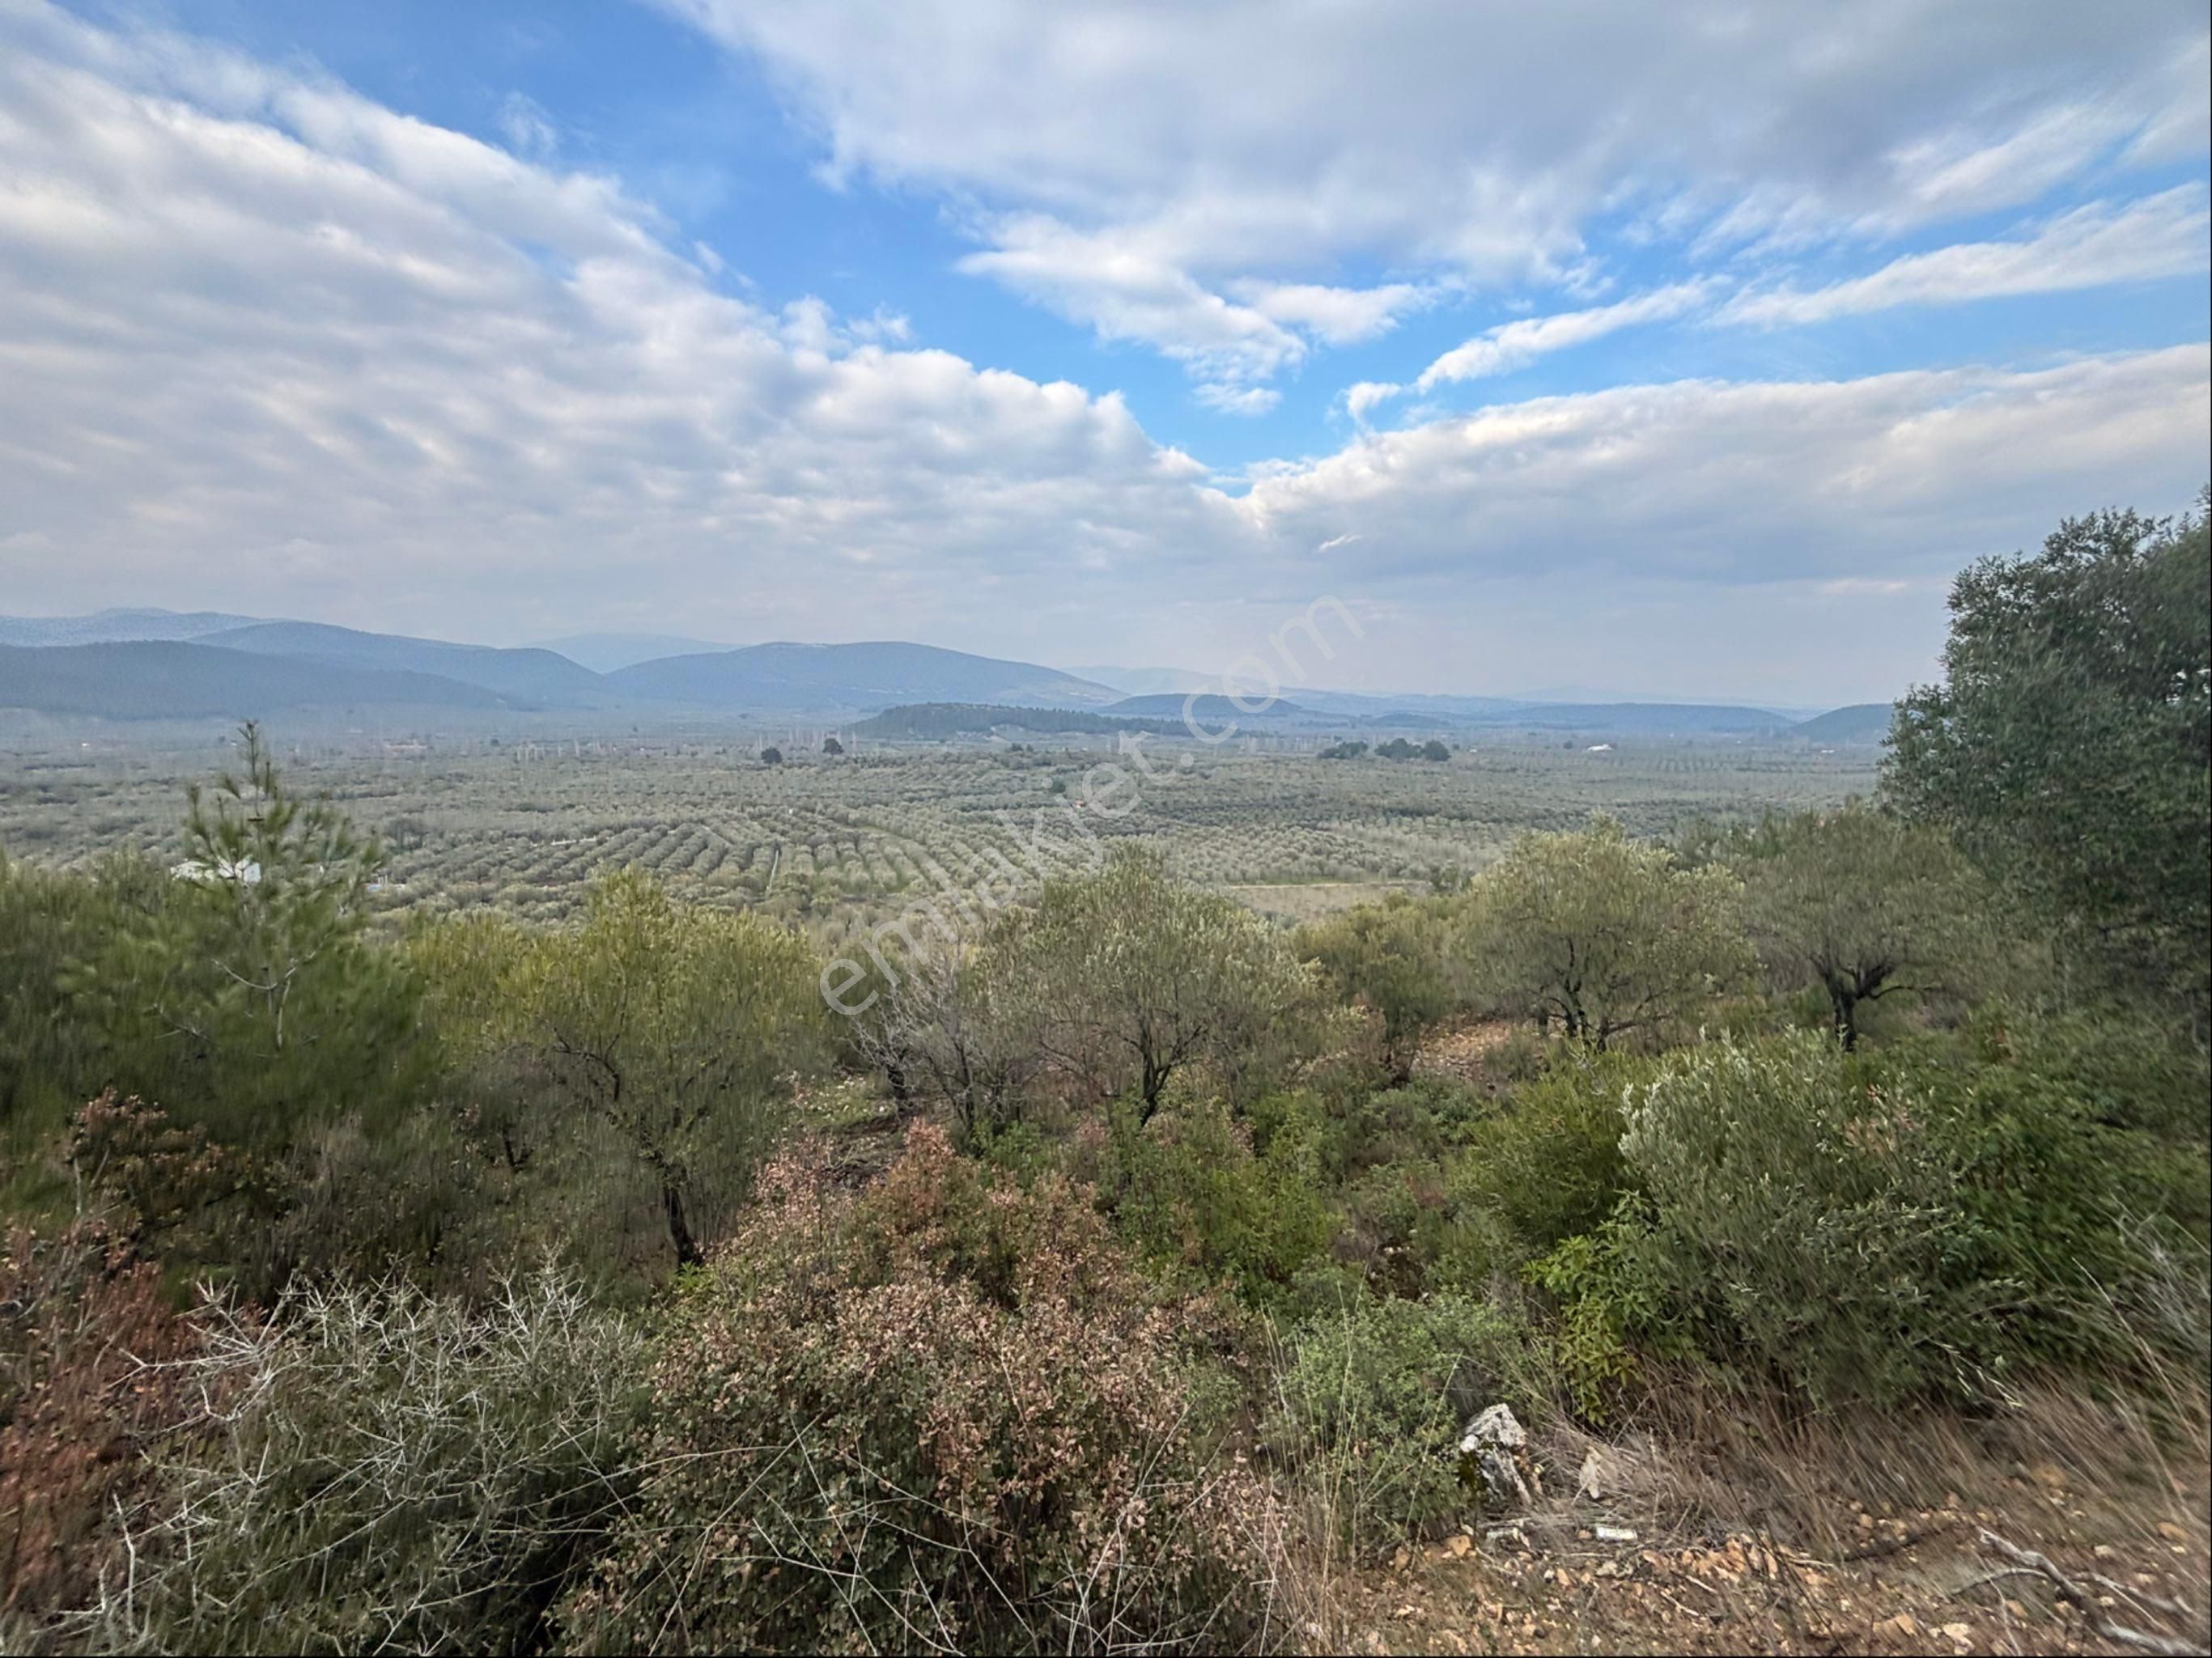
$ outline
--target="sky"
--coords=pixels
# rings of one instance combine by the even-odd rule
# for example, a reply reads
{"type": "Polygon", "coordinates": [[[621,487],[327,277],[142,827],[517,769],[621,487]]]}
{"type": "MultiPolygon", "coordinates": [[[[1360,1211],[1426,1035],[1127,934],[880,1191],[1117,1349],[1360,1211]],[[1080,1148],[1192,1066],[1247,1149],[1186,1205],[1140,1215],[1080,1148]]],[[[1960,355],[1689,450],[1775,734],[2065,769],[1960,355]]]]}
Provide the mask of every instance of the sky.
{"type": "Polygon", "coordinates": [[[588,630],[673,633],[732,643],[899,638],[1042,662],[1223,670],[1327,600],[1328,656],[1282,677],[1356,689],[1505,693],[1547,684],[1812,706],[1888,698],[1936,673],[1950,577],[1974,557],[2034,546],[2062,518],[2112,504],[2184,510],[2212,472],[2208,10],[2200,0],[1855,0],[1504,4],[1438,0],[381,0],[376,4],[0,0],[0,612],[54,615],[121,604],[217,609],[508,645],[588,630]]]}

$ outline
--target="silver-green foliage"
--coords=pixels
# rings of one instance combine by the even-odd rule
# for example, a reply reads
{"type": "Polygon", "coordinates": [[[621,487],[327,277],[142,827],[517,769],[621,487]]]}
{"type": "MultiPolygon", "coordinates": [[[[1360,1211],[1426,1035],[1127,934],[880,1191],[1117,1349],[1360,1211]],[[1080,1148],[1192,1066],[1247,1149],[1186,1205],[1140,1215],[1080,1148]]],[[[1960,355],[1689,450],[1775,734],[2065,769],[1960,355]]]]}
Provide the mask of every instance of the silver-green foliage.
{"type": "Polygon", "coordinates": [[[1622,1149],[1634,1194],[1600,1233],[1564,1245],[1542,1272],[1579,1332],[1605,1327],[1653,1346],[1701,1355],[1742,1379],[1773,1378],[1822,1402],[1892,1401],[1926,1392],[1981,1400],[2006,1398],[2023,1370],[2039,1364],[2124,1362],[2134,1336],[2111,1315],[2155,1264],[2158,1238],[2179,1234],[2155,1218],[2146,1139],[2104,1123],[2078,1081],[2014,1059],[2000,1036],[1984,1046],[1947,1036],[1852,1055],[1820,1034],[1801,1031],[1747,1043],[1711,1042],[1650,1061],[1621,1087],[1622,1149]]]}
{"type": "Polygon", "coordinates": [[[1474,883],[1463,900],[1467,969],[1478,993],[1511,1011],[1559,1020],[1569,1034],[1603,1046],[1617,1035],[1687,1022],[1714,997],[1742,981],[1753,960],[1740,915],[1741,883],[1724,868],[1680,868],[1667,848],[1631,839],[1618,821],[1600,817],[1587,831],[1526,835],[1474,883]]]}
{"type": "Polygon", "coordinates": [[[547,1271],[507,1284],[480,1309],[399,1287],[301,1291],[264,1321],[228,1307],[210,1311],[204,1352],[190,1363],[208,1418],[178,1442],[159,1509],[133,1540],[134,1574],[111,1586],[86,1631],[93,1649],[214,1652],[528,1651],[547,1644],[550,1610],[600,1544],[630,1489],[622,1445],[641,1416],[644,1355],[640,1333],[618,1316],[593,1308],[575,1284],[547,1271]]]}

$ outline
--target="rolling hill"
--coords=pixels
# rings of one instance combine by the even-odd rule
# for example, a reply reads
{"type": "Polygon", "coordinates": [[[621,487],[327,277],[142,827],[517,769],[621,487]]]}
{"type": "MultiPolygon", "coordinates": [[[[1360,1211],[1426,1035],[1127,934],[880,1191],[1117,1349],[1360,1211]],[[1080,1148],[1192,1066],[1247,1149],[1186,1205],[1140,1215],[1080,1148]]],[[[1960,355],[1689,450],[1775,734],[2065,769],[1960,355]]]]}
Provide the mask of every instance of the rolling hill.
{"type": "Polygon", "coordinates": [[[1892,703],[1868,703],[1839,708],[1790,727],[1788,735],[1814,742],[1842,745],[1878,745],[1886,738],[1891,728],[1895,706],[1892,703]]]}
{"type": "Polygon", "coordinates": [[[1180,722],[1120,717],[1085,711],[988,705],[932,703],[895,706],[855,724],[851,729],[855,736],[896,739],[939,740],[959,735],[979,734],[1001,729],[1049,735],[1097,735],[1125,732],[1165,735],[1182,731],[1180,722]]]}
{"type": "Polygon", "coordinates": [[[0,707],[114,719],[187,718],[256,718],[301,708],[413,705],[496,709],[514,705],[489,689],[431,674],[251,653],[189,641],[135,641],[37,647],[0,646],[0,707]]]}
{"type": "Polygon", "coordinates": [[[337,666],[432,675],[488,691],[514,706],[592,708],[609,706],[618,699],[602,676],[550,651],[539,648],[505,649],[372,633],[312,623],[270,622],[207,635],[200,643],[257,655],[289,657],[337,666]]]}
{"type": "Polygon", "coordinates": [[[724,643],[677,635],[643,633],[605,632],[575,635],[538,641],[538,647],[556,653],[601,675],[641,663],[671,657],[723,652],[734,647],[724,643]]]}
{"type": "MultiPolygon", "coordinates": [[[[1212,728],[1224,721],[1274,720],[1311,720],[1314,713],[1298,704],[1279,699],[1256,708],[1242,708],[1225,695],[1194,694],[1155,694],[1127,698],[1112,704],[1107,712],[1120,717],[1173,720],[1179,724],[1190,717],[1212,728]]],[[[1247,697],[1246,701],[1257,704],[1257,697],[1247,697]]]]}
{"type": "Polygon", "coordinates": [[[109,609],[88,615],[44,617],[0,616],[0,645],[27,647],[70,645],[130,641],[192,640],[256,623],[261,618],[208,611],[180,613],[154,608],[109,609]]]}
{"type": "Polygon", "coordinates": [[[896,641],[836,645],[770,644],[641,662],[606,676],[607,683],[628,696],[717,708],[877,709],[902,704],[931,702],[1042,707],[1100,708],[1117,701],[1117,692],[1046,667],[896,641]]]}

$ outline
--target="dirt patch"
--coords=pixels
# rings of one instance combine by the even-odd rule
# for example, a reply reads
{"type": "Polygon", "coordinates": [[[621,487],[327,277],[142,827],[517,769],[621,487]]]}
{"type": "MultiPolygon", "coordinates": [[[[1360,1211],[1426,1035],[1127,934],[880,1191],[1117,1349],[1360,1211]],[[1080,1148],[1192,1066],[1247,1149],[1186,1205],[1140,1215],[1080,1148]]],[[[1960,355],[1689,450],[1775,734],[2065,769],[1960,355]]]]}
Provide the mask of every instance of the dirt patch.
{"type": "Polygon", "coordinates": [[[1344,1641],[1352,1651],[1432,1653],[2087,1654],[2207,1650],[2208,1488],[2203,1467],[2146,1468],[2123,1446],[2110,1469],[1963,1455],[1948,1427],[1902,1430],[1894,1442],[1904,1482],[1949,1479],[1960,1486],[1924,1508],[1807,1493],[1857,1470],[1847,1457],[1805,1463],[1803,1447],[1779,1448],[1765,1470],[1732,1487],[1697,1453],[1626,1445],[1594,1499],[1563,1467],[1586,1467],[1590,1442],[1570,1432],[1552,1441],[1534,1508],[1414,1547],[1356,1578],[1340,1601],[1344,1641]],[[2075,1605],[2056,1579],[1989,1540],[1991,1535],[2042,1556],[2089,1604],[2075,1605]],[[1729,1493],[1739,1513],[1771,1515],[1765,1523],[1721,1523],[1712,1517],[1729,1493]],[[2126,1626],[2148,1644],[2118,1641],[2100,1627],[2126,1626]],[[1796,1488],[1785,1496],[1766,1485],[1767,1473],[1796,1488]]]}
{"type": "Polygon", "coordinates": [[[1533,1036],[1532,1026],[1523,1022],[1492,1018],[1463,1020],[1439,1027],[1425,1035],[1413,1061],[1413,1074],[1441,1077],[1480,1088],[1498,1081],[1500,1050],[1517,1035],[1533,1036]]]}

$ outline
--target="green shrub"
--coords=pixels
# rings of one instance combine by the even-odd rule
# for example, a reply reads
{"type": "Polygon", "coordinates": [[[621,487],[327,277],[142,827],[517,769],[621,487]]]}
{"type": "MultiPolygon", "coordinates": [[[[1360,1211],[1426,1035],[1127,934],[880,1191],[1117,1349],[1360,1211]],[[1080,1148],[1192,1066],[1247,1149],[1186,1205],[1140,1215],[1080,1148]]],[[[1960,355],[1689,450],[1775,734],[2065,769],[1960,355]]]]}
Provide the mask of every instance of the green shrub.
{"type": "Polygon", "coordinates": [[[1340,1180],[1377,1165],[1439,1159],[1471,1139],[1488,1104],[1481,1096],[1462,1083],[1443,1077],[1419,1077],[1386,1091],[1356,1091],[1332,1102],[1323,1119],[1325,1153],[1332,1173],[1340,1180]]]}
{"type": "Polygon", "coordinates": [[[1393,1075],[1407,1076],[1421,1035],[1463,1001],[1447,962],[1449,926],[1440,904],[1417,902],[1402,892],[1393,892],[1379,905],[1362,905],[1299,929],[1293,944],[1300,959],[1316,963],[1331,991],[1342,1001],[1363,1003],[1378,1017],[1382,1063],[1393,1075]]]}
{"type": "Polygon", "coordinates": [[[1478,1493],[1462,1474],[1459,1442],[1467,1420],[1482,1408],[1502,1399],[1527,1418],[1542,1401],[1542,1360],[1517,1322],[1494,1306],[1449,1293],[1413,1301],[1360,1293],[1297,1326],[1282,1341],[1277,1378],[1278,1406],[1269,1429],[1271,1448],[1322,1499],[1346,1540],[1364,1548],[1439,1527],[1473,1510],[1478,1493]]]}
{"type": "Polygon", "coordinates": [[[1566,1044],[1542,1076],[1490,1106],[1449,1167],[1446,1180],[1448,1221],[1434,1245],[1442,1280],[1474,1287],[1497,1276],[1511,1277],[1562,1240],[1595,1229],[1611,1212],[1631,1178],[1620,1149],[1623,1090],[1648,1067],[1648,1061],[1566,1044]]]}
{"type": "Polygon", "coordinates": [[[727,1246],[681,1289],[653,1382],[656,1418],[637,1449],[645,1482],[604,1570],[574,1604],[574,1638],[592,1650],[1062,1649],[1071,1645],[1235,1645],[1251,1637],[1258,1593],[1244,1539],[1266,1499],[1258,1481],[1220,1449],[1215,1425],[1227,1406],[1222,1373],[1200,1353],[1222,1336],[1197,1309],[1147,1306],[1084,1193],[1050,1176],[1027,1190],[996,1184],[934,1129],[919,1127],[885,1180],[857,1197],[787,1160],[763,1175],[764,1201],[727,1246]]]}
{"type": "Polygon", "coordinates": [[[1565,1247],[1539,1269],[1589,1348],[1592,1382],[1604,1372],[1602,1332],[1692,1347],[1736,1376],[1771,1375],[1823,1404],[1859,1399],[1884,1404],[1932,1390],[1972,1400],[2002,1396],[2023,1363],[2124,1358],[2133,1338],[2100,1309],[2151,1265],[2127,1209],[2147,1148],[2141,1138],[2100,1124],[2079,1088],[2016,1063],[1991,1060],[1954,1042],[1928,1037],[1873,1057],[1844,1054],[1832,1042],[1804,1033],[1743,1045],[1723,1042],[1661,1058],[1626,1089],[1624,1151],[1641,1194],[1595,1234],[1565,1247]]]}
{"type": "Polygon", "coordinates": [[[550,1272],[513,1284],[477,1310],[402,1287],[303,1293],[265,1322],[216,1309],[189,1380],[211,1411],[198,1432],[179,1442],[160,1518],[137,1541],[139,1565],[129,1594],[108,1599],[93,1644],[171,1651],[538,1650],[552,1633],[550,1613],[629,1495],[620,1451],[643,1406],[641,1339],[630,1324],[592,1309],[574,1284],[550,1272]]]}
{"type": "Polygon", "coordinates": [[[1316,1133],[1310,1123],[1279,1122],[1261,1153],[1253,1151],[1253,1136],[1218,1103],[1210,1102],[1164,1112],[1140,1127],[1133,1110],[1115,1111],[1095,1172],[1099,1191],[1110,1207],[1115,1233],[1151,1265],[1201,1286],[1228,1280],[1249,1298],[1266,1299],[1320,1256],[1339,1229],[1338,1213],[1320,1188],[1316,1133]]]}

